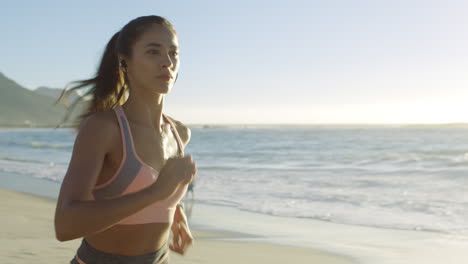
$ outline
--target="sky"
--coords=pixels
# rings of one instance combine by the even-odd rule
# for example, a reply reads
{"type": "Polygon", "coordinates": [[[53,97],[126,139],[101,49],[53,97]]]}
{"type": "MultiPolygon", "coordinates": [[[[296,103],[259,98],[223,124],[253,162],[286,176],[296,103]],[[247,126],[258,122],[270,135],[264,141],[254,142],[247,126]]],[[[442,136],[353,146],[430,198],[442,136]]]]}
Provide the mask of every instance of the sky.
{"type": "Polygon", "coordinates": [[[172,22],[178,33],[180,49],[180,67],[178,80],[170,94],[165,97],[164,112],[185,123],[284,124],[359,124],[440,123],[468,122],[468,2],[464,0],[371,0],[275,1],[246,0],[226,1],[123,1],[119,0],[107,1],[28,1],[3,1],[0,13],[0,72],[29,89],[35,89],[40,86],[61,88],[71,81],[90,78],[95,72],[105,46],[113,34],[134,18],[145,15],[160,15],[172,22]]]}

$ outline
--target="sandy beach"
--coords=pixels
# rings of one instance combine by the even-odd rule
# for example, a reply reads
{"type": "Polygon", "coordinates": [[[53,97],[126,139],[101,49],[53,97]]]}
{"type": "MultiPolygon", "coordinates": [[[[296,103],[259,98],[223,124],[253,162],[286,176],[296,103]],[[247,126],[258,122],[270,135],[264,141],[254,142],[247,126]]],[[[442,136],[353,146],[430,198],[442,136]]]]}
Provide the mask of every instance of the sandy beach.
{"type": "MultiPolygon", "coordinates": [[[[55,207],[55,200],[5,189],[0,189],[0,219],[2,227],[0,237],[0,262],[5,264],[14,263],[69,263],[80,243],[79,239],[66,242],[60,242],[55,239],[53,224],[53,218],[55,207]]],[[[339,264],[354,263],[351,259],[326,252],[312,249],[277,245],[264,243],[221,241],[225,239],[234,239],[244,237],[241,233],[199,230],[192,228],[195,239],[195,244],[183,257],[171,251],[171,263],[176,264],[201,263],[207,264],[214,263],[266,263],[270,264],[277,263],[316,263],[339,264]]]]}

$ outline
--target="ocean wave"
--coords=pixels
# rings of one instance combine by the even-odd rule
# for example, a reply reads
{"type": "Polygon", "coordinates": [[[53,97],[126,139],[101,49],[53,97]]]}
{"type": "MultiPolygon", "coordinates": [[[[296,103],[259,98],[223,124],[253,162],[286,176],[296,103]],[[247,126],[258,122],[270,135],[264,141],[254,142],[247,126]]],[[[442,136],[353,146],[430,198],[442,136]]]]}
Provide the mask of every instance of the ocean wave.
{"type": "Polygon", "coordinates": [[[55,143],[51,143],[32,141],[34,142],[30,142],[30,147],[44,149],[48,149],[46,148],[53,149],[69,149],[73,147],[73,145],[71,144],[55,143]]]}
{"type": "Polygon", "coordinates": [[[40,162],[33,163],[21,161],[3,160],[0,159],[0,172],[4,172],[23,175],[32,177],[56,182],[61,183],[65,174],[68,165],[62,164],[57,164],[53,162],[46,163],[40,162]]]}
{"type": "Polygon", "coordinates": [[[25,159],[14,157],[0,157],[0,160],[16,162],[29,163],[44,163],[44,162],[39,160],[25,159]]]}
{"type": "Polygon", "coordinates": [[[388,210],[384,208],[367,208],[360,206],[343,206],[338,210],[331,208],[329,203],[315,205],[315,210],[309,207],[299,208],[301,203],[296,201],[288,201],[282,204],[256,203],[247,203],[243,202],[233,203],[226,200],[222,201],[214,199],[207,200],[198,198],[197,201],[205,204],[232,207],[237,209],[254,213],[264,214],[272,216],[311,219],[337,223],[371,227],[406,230],[438,232],[449,234],[468,234],[468,228],[464,222],[460,220],[449,218],[447,216],[435,215],[420,212],[398,213],[398,210],[388,210]]]}

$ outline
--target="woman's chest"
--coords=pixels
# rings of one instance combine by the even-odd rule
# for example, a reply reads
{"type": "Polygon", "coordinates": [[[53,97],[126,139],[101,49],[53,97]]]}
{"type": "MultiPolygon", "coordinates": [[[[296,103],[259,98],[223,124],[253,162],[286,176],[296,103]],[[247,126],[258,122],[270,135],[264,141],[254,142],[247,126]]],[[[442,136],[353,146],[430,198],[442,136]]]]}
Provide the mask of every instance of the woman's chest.
{"type": "Polygon", "coordinates": [[[139,128],[135,126],[132,130],[132,142],[128,142],[121,141],[120,144],[114,144],[114,147],[108,157],[108,162],[113,166],[118,167],[122,161],[125,151],[126,157],[133,155],[145,165],[147,165],[158,171],[159,171],[164,164],[168,159],[179,155],[179,147],[173,133],[168,126],[161,134],[155,132],[150,129],[143,128],[139,128]],[[130,144],[132,146],[122,146],[124,145],[130,144]]]}

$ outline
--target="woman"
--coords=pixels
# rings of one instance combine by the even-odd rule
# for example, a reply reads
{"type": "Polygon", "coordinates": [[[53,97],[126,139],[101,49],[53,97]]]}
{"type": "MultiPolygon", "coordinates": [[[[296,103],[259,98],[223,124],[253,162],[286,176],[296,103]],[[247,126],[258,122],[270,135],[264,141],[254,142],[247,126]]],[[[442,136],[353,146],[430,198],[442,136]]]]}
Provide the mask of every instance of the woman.
{"type": "Polygon", "coordinates": [[[91,86],[88,93],[92,98],[86,112],[82,115],[70,163],[62,184],[55,213],[55,231],[58,240],[65,241],[83,237],[81,245],[70,263],[168,263],[169,249],[183,255],[193,241],[183,209],[178,203],[195,177],[196,167],[190,155],[183,157],[183,150],[190,140],[190,129],[162,113],[165,94],[169,93],[175,81],[179,67],[178,40],[174,28],[166,19],[156,16],[138,17],[131,21],[112,37],[107,46],[95,78],[82,81],[69,91],[91,86]],[[173,243],[168,245],[170,230],[173,235],[173,243]]]}

